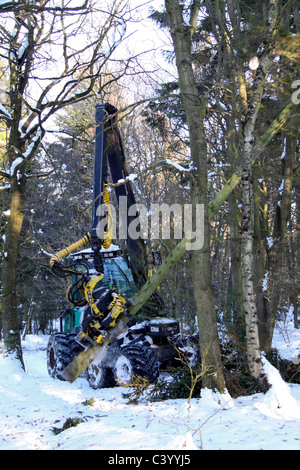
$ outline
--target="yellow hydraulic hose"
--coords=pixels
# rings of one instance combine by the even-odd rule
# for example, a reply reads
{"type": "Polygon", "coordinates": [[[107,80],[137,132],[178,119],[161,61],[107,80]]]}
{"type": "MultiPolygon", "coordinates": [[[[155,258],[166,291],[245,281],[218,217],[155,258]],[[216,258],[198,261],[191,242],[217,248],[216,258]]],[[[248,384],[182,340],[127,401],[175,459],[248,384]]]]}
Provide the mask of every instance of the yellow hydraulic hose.
{"type": "MultiPolygon", "coordinates": [[[[106,207],[108,214],[109,221],[109,225],[108,230],[104,233],[104,237],[103,246],[107,249],[111,245],[113,237],[113,222],[110,204],[109,192],[108,191],[108,185],[104,186],[103,202],[106,207]]],[[[72,252],[91,240],[91,236],[88,232],[84,237],[67,247],[63,249],[54,255],[53,256],[50,261],[50,266],[53,267],[56,262],[57,262],[72,252]]]]}
{"type": "Polygon", "coordinates": [[[63,258],[73,251],[79,248],[86,243],[91,240],[90,232],[89,234],[88,232],[85,236],[76,242],[65,248],[60,251],[54,255],[53,256],[50,261],[50,266],[53,267],[55,263],[56,262],[63,258]]]}
{"type": "Polygon", "coordinates": [[[110,205],[110,201],[108,189],[108,185],[104,186],[103,202],[106,207],[108,213],[109,223],[108,230],[105,232],[104,237],[103,245],[105,249],[109,248],[112,242],[113,236],[113,223],[111,210],[110,205]]]}

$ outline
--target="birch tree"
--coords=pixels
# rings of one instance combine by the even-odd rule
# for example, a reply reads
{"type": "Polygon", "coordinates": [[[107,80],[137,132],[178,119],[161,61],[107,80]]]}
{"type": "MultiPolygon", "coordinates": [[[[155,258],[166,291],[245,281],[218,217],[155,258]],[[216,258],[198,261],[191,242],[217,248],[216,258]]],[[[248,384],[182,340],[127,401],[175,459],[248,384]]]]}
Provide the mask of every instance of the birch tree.
{"type": "Polygon", "coordinates": [[[7,354],[12,354],[22,361],[17,310],[17,279],[18,255],[23,219],[25,191],[27,177],[34,175],[33,159],[46,133],[46,127],[53,115],[70,104],[79,102],[96,92],[101,93],[109,84],[125,74],[130,67],[130,60],[123,60],[113,72],[107,73],[107,64],[125,35],[128,10],[127,2],[122,0],[101,1],[87,0],[80,2],[63,0],[60,4],[52,0],[35,1],[1,1],[0,10],[1,15],[0,30],[0,56],[5,67],[5,74],[9,85],[6,91],[7,103],[0,106],[0,119],[5,123],[8,136],[4,165],[0,172],[1,178],[8,190],[8,208],[3,261],[2,266],[2,309],[3,337],[7,354]]]}
{"type": "Polygon", "coordinates": [[[258,114],[261,106],[262,96],[265,88],[266,78],[270,57],[274,47],[274,34],[277,26],[278,4],[277,0],[270,0],[268,4],[267,20],[267,32],[263,50],[254,83],[252,99],[247,107],[247,112],[244,126],[243,143],[242,197],[243,203],[241,249],[243,302],[243,306],[246,322],[246,330],[248,361],[251,375],[262,382],[264,374],[262,367],[258,325],[258,318],[254,287],[253,264],[253,246],[254,224],[254,203],[252,161],[252,157],[255,139],[254,133],[258,114]]]}

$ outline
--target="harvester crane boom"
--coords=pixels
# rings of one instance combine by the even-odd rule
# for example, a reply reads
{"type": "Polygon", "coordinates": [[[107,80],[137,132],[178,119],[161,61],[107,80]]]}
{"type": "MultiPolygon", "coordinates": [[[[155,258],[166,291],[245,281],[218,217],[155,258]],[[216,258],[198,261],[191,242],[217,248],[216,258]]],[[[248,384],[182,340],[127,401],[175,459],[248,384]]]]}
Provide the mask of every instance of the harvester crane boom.
{"type": "Polygon", "coordinates": [[[94,165],[94,188],[93,192],[94,202],[92,212],[92,222],[91,237],[95,253],[103,246],[104,241],[98,238],[97,228],[103,215],[99,209],[104,200],[104,196],[99,197],[103,192],[107,184],[110,170],[111,181],[114,185],[122,181],[125,183],[114,187],[117,202],[120,213],[119,220],[122,220],[123,226],[123,232],[126,236],[125,241],[127,246],[131,269],[137,286],[143,285],[147,279],[147,254],[145,244],[141,238],[133,239],[130,235],[128,228],[131,221],[134,217],[128,215],[129,207],[135,206],[136,202],[131,181],[128,180],[129,174],[126,163],[125,155],[119,128],[118,127],[118,110],[110,104],[102,104],[96,106],[96,135],[94,165]]]}

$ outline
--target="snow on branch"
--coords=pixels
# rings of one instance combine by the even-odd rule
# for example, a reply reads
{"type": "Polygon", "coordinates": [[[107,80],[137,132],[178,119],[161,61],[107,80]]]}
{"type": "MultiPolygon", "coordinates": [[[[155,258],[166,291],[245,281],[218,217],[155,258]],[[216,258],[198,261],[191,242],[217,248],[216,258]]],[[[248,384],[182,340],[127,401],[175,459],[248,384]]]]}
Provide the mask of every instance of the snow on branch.
{"type": "Polygon", "coordinates": [[[191,165],[189,168],[186,168],[181,165],[176,163],[169,159],[166,159],[165,162],[167,164],[174,167],[177,170],[181,172],[189,172],[193,170],[194,169],[191,165]]]}
{"type": "Polygon", "coordinates": [[[10,176],[14,176],[19,167],[23,162],[23,158],[21,157],[17,157],[12,163],[11,167],[10,168],[10,176]]]}
{"type": "Polygon", "coordinates": [[[5,185],[0,187],[0,191],[2,191],[7,190],[11,188],[11,185],[9,184],[5,185]]]}
{"type": "Polygon", "coordinates": [[[29,159],[31,157],[38,147],[43,135],[46,132],[40,128],[39,128],[36,135],[35,136],[23,155],[24,160],[25,159],[29,159]]]}
{"type": "Polygon", "coordinates": [[[0,104],[0,118],[4,119],[5,120],[12,120],[12,117],[10,113],[3,104],[0,104]]]}

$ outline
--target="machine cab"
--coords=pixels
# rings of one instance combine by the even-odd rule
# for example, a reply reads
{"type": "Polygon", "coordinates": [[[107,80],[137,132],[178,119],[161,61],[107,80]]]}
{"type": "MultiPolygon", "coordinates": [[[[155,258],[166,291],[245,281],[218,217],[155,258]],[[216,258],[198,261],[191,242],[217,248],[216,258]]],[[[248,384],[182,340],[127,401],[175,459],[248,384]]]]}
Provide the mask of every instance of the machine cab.
{"type": "MultiPolygon", "coordinates": [[[[129,267],[121,249],[115,245],[111,245],[109,249],[101,248],[101,255],[104,272],[104,278],[98,282],[97,287],[106,287],[113,290],[127,298],[133,297],[137,292],[137,288],[134,281],[131,269],[129,267]]],[[[61,324],[61,331],[77,331],[80,327],[81,308],[76,306],[71,309],[64,310],[61,314],[60,320],[61,324]]],[[[75,266],[79,266],[81,260],[89,265],[89,273],[93,275],[94,263],[92,249],[87,249],[70,255],[75,266]]],[[[73,284],[78,282],[77,276],[74,275],[73,284]]],[[[77,295],[81,297],[79,293],[77,295]]]]}
{"type": "MultiPolygon", "coordinates": [[[[129,267],[121,249],[115,245],[111,245],[109,249],[101,248],[101,255],[104,271],[104,276],[97,286],[102,286],[114,289],[120,294],[129,298],[136,294],[137,290],[133,277],[131,269],[129,267]]],[[[92,268],[93,265],[93,253],[92,249],[87,249],[71,255],[74,261],[76,262],[83,258],[92,268]]],[[[90,271],[92,274],[92,269],[90,271]]]]}

